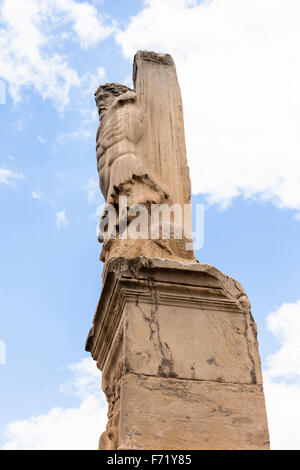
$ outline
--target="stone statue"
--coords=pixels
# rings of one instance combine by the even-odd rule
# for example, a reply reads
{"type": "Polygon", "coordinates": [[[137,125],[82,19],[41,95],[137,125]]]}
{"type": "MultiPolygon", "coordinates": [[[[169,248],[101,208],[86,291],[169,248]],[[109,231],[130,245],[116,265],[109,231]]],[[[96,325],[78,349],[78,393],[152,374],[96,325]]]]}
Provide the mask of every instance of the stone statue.
{"type": "Polygon", "coordinates": [[[100,181],[100,187],[107,203],[113,204],[117,203],[119,193],[124,186],[131,183],[130,194],[133,203],[135,199],[133,194],[135,187],[132,180],[133,176],[142,178],[147,176],[146,170],[137,158],[136,145],[140,140],[143,134],[143,125],[142,116],[136,104],[136,95],[134,91],[123,85],[111,83],[99,87],[95,94],[101,122],[99,126],[96,139],[97,165],[100,181]]]}
{"type": "MultiPolygon", "coordinates": [[[[175,203],[182,208],[190,202],[190,185],[185,152],[184,135],[176,134],[177,142],[173,143],[174,124],[179,119],[179,129],[183,128],[182,113],[178,115],[178,110],[172,115],[172,106],[166,105],[161,109],[163,103],[157,90],[153,89],[156,100],[151,104],[151,96],[140,93],[140,98],[136,92],[124,85],[113,83],[108,83],[98,88],[95,95],[100,120],[96,140],[97,167],[99,175],[100,187],[107,204],[100,224],[99,241],[104,243],[100,259],[106,263],[110,260],[121,256],[132,258],[142,255],[165,258],[195,261],[193,250],[187,250],[186,245],[190,240],[183,228],[184,217],[182,213],[176,220],[172,211],[169,220],[154,221],[150,211],[156,205],[163,205],[171,208],[175,203]],[[127,229],[133,226],[133,217],[129,211],[135,208],[135,214],[140,213],[139,208],[146,210],[142,213],[148,222],[138,237],[131,237],[127,229]],[[106,230],[110,218],[109,207],[113,207],[117,214],[114,236],[106,230]],[[189,191],[187,197],[180,195],[173,188],[183,186],[189,191]],[[120,199],[126,200],[126,206],[121,214],[120,199]],[[170,154],[176,157],[175,166],[170,165],[170,154]],[[156,132],[163,125],[162,134],[156,132]],[[168,123],[163,122],[166,114],[168,123]],[[182,160],[185,165],[181,172],[182,160]],[[159,155],[161,151],[165,151],[165,155],[159,155]],[[158,235],[153,238],[153,231],[158,235]],[[187,183],[183,180],[187,175],[187,183]],[[176,236],[181,231],[181,237],[176,236]]],[[[149,53],[145,60],[144,53],[138,52],[135,59],[135,71],[140,58],[147,67],[153,58],[155,66],[158,60],[163,66],[172,69],[165,81],[175,80],[179,94],[173,96],[174,105],[182,111],[181,98],[174,64],[168,55],[149,53]]],[[[162,81],[166,77],[162,73],[162,81]]]]}
{"type": "Polygon", "coordinates": [[[106,204],[100,223],[99,239],[103,244],[101,258],[104,263],[101,294],[85,346],[102,372],[102,387],[108,402],[108,422],[99,442],[100,450],[169,449],[270,449],[256,326],[247,296],[240,283],[212,266],[195,262],[190,232],[180,230],[191,222],[191,214],[186,218],[185,210],[190,208],[190,180],[186,156],[181,96],[173,60],[170,55],[139,50],[135,56],[133,74],[134,90],[119,84],[109,83],[98,88],[96,98],[100,120],[97,136],[97,164],[101,188],[106,204]]]}

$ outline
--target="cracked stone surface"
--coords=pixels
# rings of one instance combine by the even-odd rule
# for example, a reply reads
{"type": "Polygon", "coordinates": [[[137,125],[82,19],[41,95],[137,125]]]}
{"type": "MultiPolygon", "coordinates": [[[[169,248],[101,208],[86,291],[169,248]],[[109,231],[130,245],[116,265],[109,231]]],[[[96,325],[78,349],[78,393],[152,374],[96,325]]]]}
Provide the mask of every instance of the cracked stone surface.
{"type": "Polygon", "coordinates": [[[101,436],[100,449],[143,449],[268,449],[269,441],[256,328],[251,312],[250,303],[241,285],[214,267],[198,263],[189,263],[151,258],[139,257],[131,260],[120,258],[111,262],[107,268],[100,300],[87,342],[87,348],[92,354],[103,374],[103,388],[109,404],[107,431],[101,436]]]}
{"type": "Polygon", "coordinates": [[[257,419],[263,417],[265,412],[265,404],[261,385],[226,384],[215,382],[169,379],[129,374],[122,378],[121,401],[124,405],[121,425],[119,449],[208,449],[215,450],[223,449],[227,450],[246,449],[253,450],[269,448],[269,437],[265,419],[257,419]]]}
{"type": "Polygon", "coordinates": [[[130,370],[135,373],[142,373],[153,376],[177,377],[187,379],[215,380],[234,383],[262,383],[259,358],[254,352],[252,345],[255,340],[249,325],[250,321],[249,315],[201,309],[196,306],[168,305],[157,305],[144,302],[137,295],[135,303],[129,303],[126,309],[127,329],[125,351],[130,370]]]}

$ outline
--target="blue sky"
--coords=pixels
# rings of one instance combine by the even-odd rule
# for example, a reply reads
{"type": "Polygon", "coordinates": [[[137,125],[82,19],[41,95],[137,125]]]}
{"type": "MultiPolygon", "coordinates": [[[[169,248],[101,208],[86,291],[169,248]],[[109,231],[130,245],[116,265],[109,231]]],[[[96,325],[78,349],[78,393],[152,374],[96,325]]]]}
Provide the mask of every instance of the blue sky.
{"type": "Polygon", "coordinates": [[[0,364],[1,401],[0,428],[0,445],[15,448],[57,448],[59,440],[64,449],[79,445],[96,448],[98,435],[105,424],[105,405],[99,391],[100,375],[93,370],[84,346],[101,288],[100,246],[97,241],[95,210],[102,201],[97,185],[95,136],[98,123],[93,94],[99,84],[110,81],[131,84],[132,55],[139,48],[171,53],[176,62],[183,98],[188,156],[193,188],[192,202],[205,204],[205,241],[203,249],[196,253],[199,262],[212,264],[240,281],[249,296],[258,330],[273,448],[300,448],[296,430],[300,423],[300,415],[295,411],[300,395],[300,352],[297,342],[300,331],[300,249],[300,190],[299,139],[300,99],[298,88],[300,69],[297,45],[299,6],[296,1],[266,0],[263,8],[259,1],[237,0],[203,2],[184,0],[113,1],[35,0],[24,0],[1,0],[0,5],[0,76],[6,87],[6,104],[0,104],[1,139],[0,144],[0,250],[1,256],[0,287],[1,297],[0,340],[6,343],[6,364],[0,364]],[[92,429],[83,443],[84,425],[90,419],[94,419],[92,429]],[[65,435],[74,425],[73,418],[82,427],[68,439],[65,435]],[[284,437],[282,429],[288,425],[291,433],[284,437]],[[16,19],[15,5],[23,11],[16,19]]]}

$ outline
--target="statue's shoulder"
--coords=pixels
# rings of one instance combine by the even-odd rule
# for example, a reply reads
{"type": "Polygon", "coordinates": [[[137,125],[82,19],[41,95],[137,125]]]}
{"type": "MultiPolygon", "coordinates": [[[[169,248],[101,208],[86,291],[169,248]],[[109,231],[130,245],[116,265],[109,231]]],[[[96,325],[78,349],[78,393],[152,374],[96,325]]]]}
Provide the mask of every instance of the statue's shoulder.
{"type": "Polygon", "coordinates": [[[123,105],[126,102],[132,102],[136,101],[137,97],[135,91],[130,90],[116,97],[114,102],[113,106],[123,105]]]}

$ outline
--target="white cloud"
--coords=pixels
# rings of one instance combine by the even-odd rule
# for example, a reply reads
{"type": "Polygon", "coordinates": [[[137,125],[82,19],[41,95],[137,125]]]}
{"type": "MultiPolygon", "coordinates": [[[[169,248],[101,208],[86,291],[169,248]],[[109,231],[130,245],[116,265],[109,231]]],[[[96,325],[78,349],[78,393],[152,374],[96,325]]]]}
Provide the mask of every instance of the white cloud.
{"type": "Polygon", "coordinates": [[[40,143],[45,144],[45,140],[40,136],[37,136],[37,139],[40,143]]]}
{"type": "Polygon", "coordinates": [[[58,211],[56,214],[56,225],[57,229],[64,228],[62,227],[67,227],[69,224],[69,222],[67,218],[65,210],[61,210],[63,211],[58,211]]]}
{"type": "Polygon", "coordinates": [[[89,129],[81,128],[77,130],[69,133],[61,134],[56,138],[57,142],[61,144],[67,141],[67,140],[80,139],[89,139],[92,135],[91,131],[89,129]]]}
{"type": "Polygon", "coordinates": [[[300,300],[295,303],[285,303],[280,306],[279,309],[271,313],[267,318],[267,327],[270,332],[272,332],[281,345],[281,347],[278,352],[269,356],[268,361],[269,370],[268,375],[271,377],[277,377],[284,376],[290,379],[300,378],[300,300]]]}
{"type": "Polygon", "coordinates": [[[32,198],[35,199],[41,200],[42,196],[42,193],[35,191],[33,192],[32,193],[32,198]]]}
{"type": "Polygon", "coordinates": [[[95,136],[96,131],[95,128],[95,123],[99,122],[98,112],[96,108],[93,96],[100,83],[102,82],[106,74],[104,67],[98,67],[95,73],[86,72],[80,80],[80,96],[82,97],[77,105],[77,111],[82,117],[79,127],[71,132],[59,134],[56,139],[56,143],[52,146],[56,152],[60,145],[70,140],[77,139],[90,139],[95,136]]]}
{"type": "Polygon", "coordinates": [[[103,81],[106,75],[106,71],[104,67],[98,67],[95,73],[88,72],[84,74],[81,80],[83,91],[84,94],[93,96],[94,93],[98,87],[100,82],[103,81]]]}
{"type": "Polygon", "coordinates": [[[18,119],[14,124],[18,131],[21,132],[24,130],[24,121],[22,119],[18,119]]]}
{"type": "Polygon", "coordinates": [[[96,181],[92,179],[89,179],[87,184],[86,184],[85,188],[87,192],[88,200],[89,203],[92,204],[100,202],[101,196],[99,185],[100,184],[96,181]]]}
{"type": "Polygon", "coordinates": [[[300,4],[298,0],[214,0],[202,3],[185,0],[146,0],[144,9],[136,16],[132,18],[127,28],[117,34],[116,39],[126,57],[131,58],[138,48],[171,53],[175,60],[183,95],[188,158],[191,171],[193,193],[206,193],[210,201],[225,206],[238,195],[272,201],[276,206],[300,210],[300,136],[299,132],[300,118],[300,61],[298,47],[300,40],[299,18],[300,4]]]}
{"type": "Polygon", "coordinates": [[[300,450],[300,439],[299,435],[300,419],[299,405],[300,397],[300,386],[298,383],[290,384],[284,381],[276,383],[267,376],[264,379],[264,388],[266,401],[269,429],[270,433],[271,449],[274,450],[300,450]]]}
{"type": "Polygon", "coordinates": [[[85,48],[95,44],[109,35],[112,30],[111,26],[107,27],[103,24],[104,20],[95,7],[86,2],[80,2],[73,0],[3,0],[0,6],[0,20],[4,27],[0,31],[0,76],[8,83],[9,90],[15,101],[20,101],[22,88],[32,87],[45,99],[50,99],[54,101],[57,107],[61,109],[68,104],[70,90],[74,87],[79,87],[81,83],[77,73],[68,63],[65,57],[56,51],[55,46],[62,45],[62,41],[68,39],[69,35],[65,37],[59,31],[62,27],[67,28],[71,27],[81,46],[85,48]]]}
{"type": "Polygon", "coordinates": [[[13,186],[15,185],[15,181],[21,179],[25,177],[20,173],[17,173],[7,169],[0,168],[0,184],[3,184],[13,186]]]}
{"type": "Polygon", "coordinates": [[[300,301],[293,303],[284,303],[275,311],[269,314],[267,318],[267,327],[273,334],[281,345],[279,350],[268,357],[268,364],[269,368],[264,372],[264,385],[272,449],[300,449],[300,437],[299,433],[300,421],[300,411],[299,407],[300,395],[300,345],[299,341],[300,333],[300,301]]]}
{"type": "Polygon", "coordinates": [[[85,48],[96,44],[111,34],[114,28],[113,26],[106,26],[103,19],[95,7],[87,2],[80,3],[73,0],[55,0],[55,5],[58,10],[64,12],[66,20],[73,22],[73,28],[79,39],[81,46],[85,48]]]}
{"type": "Polygon", "coordinates": [[[88,397],[92,395],[99,395],[100,389],[100,372],[96,365],[95,361],[90,358],[84,358],[79,362],[70,364],[68,367],[74,375],[72,382],[64,384],[60,387],[61,392],[67,394],[73,394],[78,396],[84,398],[88,397]]]}
{"type": "Polygon", "coordinates": [[[29,449],[38,450],[96,450],[98,446],[98,441],[101,433],[104,431],[107,419],[107,407],[104,395],[101,393],[100,384],[101,375],[94,362],[89,358],[85,358],[80,362],[69,366],[74,375],[73,382],[62,388],[62,393],[72,393],[79,397],[81,402],[78,407],[64,409],[59,407],[54,407],[46,414],[37,416],[33,416],[27,419],[10,423],[7,427],[5,433],[7,440],[2,449],[9,450],[25,450],[29,449]]]}
{"type": "Polygon", "coordinates": [[[1,76],[8,82],[10,92],[16,102],[21,99],[21,87],[34,87],[44,99],[49,98],[54,100],[58,106],[65,106],[68,102],[70,87],[78,85],[79,81],[77,74],[67,63],[62,56],[54,53],[50,55],[47,51],[49,46],[46,29],[50,18],[49,2],[45,2],[38,0],[4,0],[1,7],[1,21],[6,27],[0,30],[0,62],[1,76]]]}

